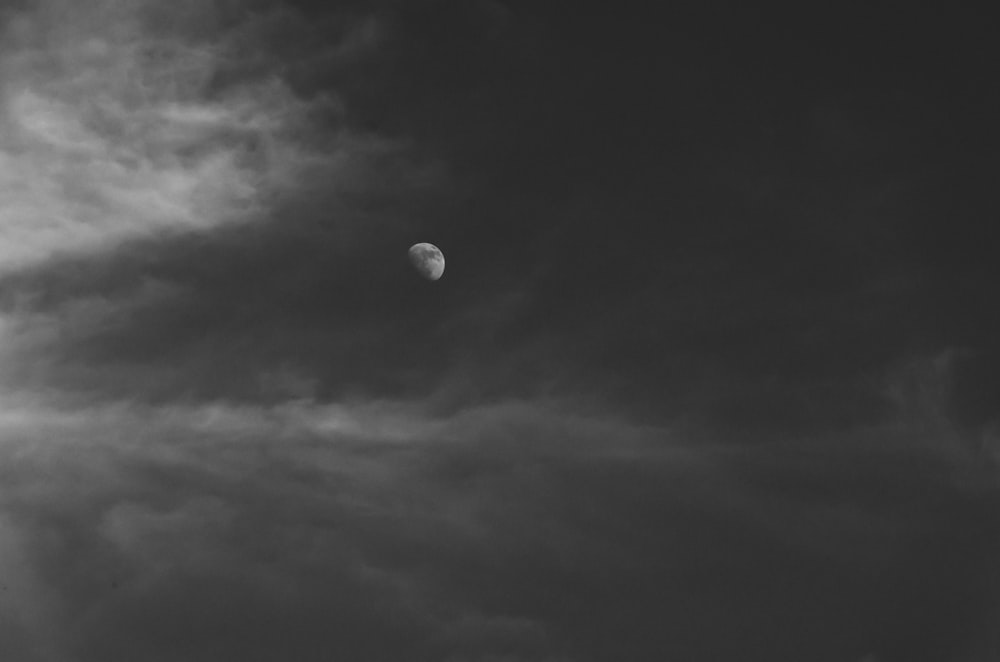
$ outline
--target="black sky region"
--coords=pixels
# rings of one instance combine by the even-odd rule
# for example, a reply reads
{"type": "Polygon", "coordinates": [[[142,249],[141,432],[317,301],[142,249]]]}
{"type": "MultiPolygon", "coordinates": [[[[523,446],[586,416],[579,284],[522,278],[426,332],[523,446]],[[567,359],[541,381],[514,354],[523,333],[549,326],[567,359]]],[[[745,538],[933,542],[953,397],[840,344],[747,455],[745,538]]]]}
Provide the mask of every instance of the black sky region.
{"type": "Polygon", "coordinates": [[[820,4],[779,11],[741,3],[584,3],[499,0],[115,2],[50,0],[2,4],[5,65],[0,68],[0,608],[0,655],[23,662],[289,660],[473,662],[736,661],[992,662],[1000,659],[1000,494],[997,481],[1000,338],[996,176],[999,56],[988,20],[973,13],[820,4]],[[424,281],[407,262],[407,247],[425,240],[442,248],[448,265],[441,281],[424,281]]]}

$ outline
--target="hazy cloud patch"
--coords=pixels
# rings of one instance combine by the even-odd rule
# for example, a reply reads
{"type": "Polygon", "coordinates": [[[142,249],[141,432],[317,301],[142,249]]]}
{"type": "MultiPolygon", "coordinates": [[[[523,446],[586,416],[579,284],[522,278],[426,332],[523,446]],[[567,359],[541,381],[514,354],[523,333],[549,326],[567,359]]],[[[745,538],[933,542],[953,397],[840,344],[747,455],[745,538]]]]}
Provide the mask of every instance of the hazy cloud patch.
{"type": "MultiPolygon", "coordinates": [[[[932,463],[922,470],[918,453],[878,432],[855,441],[853,454],[832,440],[790,449],[686,441],[667,429],[641,426],[567,402],[501,402],[434,416],[420,401],[321,402],[302,398],[271,407],[227,404],[153,406],[127,402],[82,406],[8,392],[0,417],[0,504],[11,587],[27,600],[23,612],[4,614],[4,626],[29,645],[49,641],[52,660],[105,659],[130,647],[157,660],[198,660],[236,654],[252,660],[290,654],[305,660],[361,650],[368,659],[392,659],[404,652],[419,660],[609,660],[614,647],[637,657],[689,651],[698,660],[752,646],[762,661],[775,652],[753,629],[792,625],[814,633],[788,645],[805,655],[822,639],[835,652],[872,645],[855,623],[901,607],[888,599],[926,572],[928,581],[912,598],[928,610],[947,584],[972,589],[998,540],[985,523],[996,514],[995,497],[943,478],[932,463]],[[726,641],[698,622],[725,598],[731,634],[726,641]],[[759,590],[781,591],[788,599],[763,614],[753,596],[759,590]],[[933,575],[942,564],[964,569],[950,579],[933,575]],[[953,535],[965,541],[962,546],[939,546],[953,535]]],[[[945,600],[952,622],[974,618],[980,597],[965,605],[945,600]]],[[[895,619],[917,619],[903,608],[895,619]]]]}
{"type": "MultiPolygon", "coordinates": [[[[211,229],[233,223],[258,220],[270,210],[274,196],[297,186],[318,169],[330,180],[352,187],[354,155],[391,151],[393,146],[337,130],[335,122],[342,113],[336,97],[329,92],[306,100],[290,87],[281,53],[263,48],[258,64],[245,58],[254,41],[248,37],[279,19],[277,10],[227,11],[224,3],[180,3],[167,10],[154,4],[105,1],[82,3],[47,0],[8,14],[4,23],[3,63],[0,67],[0,191],[1,271],[30,267],[56,256],[101,253],[130,240],[211,229]]],[[[336,46],[357,50],[376,28],[365,22],[346,30],[336,46]]],[[[304,20],[291,25],[308,35],[304,20]]]]}

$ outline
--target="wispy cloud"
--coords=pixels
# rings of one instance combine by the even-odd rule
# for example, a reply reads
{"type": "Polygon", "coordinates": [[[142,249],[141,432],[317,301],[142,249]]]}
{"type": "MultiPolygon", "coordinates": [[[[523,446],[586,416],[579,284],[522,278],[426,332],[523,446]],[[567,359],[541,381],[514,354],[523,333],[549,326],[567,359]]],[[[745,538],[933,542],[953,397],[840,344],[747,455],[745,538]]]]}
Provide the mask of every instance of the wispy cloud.
{"type": "MultiPolygon", "coordinates": [[[[511,471],[508,443],[525,444],[539,426],[556,430],[557,413],[527,405],[468,413],[454,420],[431,420],[407,404],[375,403],[353,407],[295,403],[267,410],[224,406],[147,408],[124,404],[73,410],[23,398],[18,402],[6,399],[0,421],[3,486],[0,492],[3,555],[0,623],[19,636],[5,641],[5,652],[19,651],[22,660],[89,660],[130,650],[151,659],[213,659],[214,655],[322,657],[368,650],[371,660],[415,650],[419,659],[484,659],[507,654],[519,660],[558,659],[559,647],[544,622],[463,598],[448,585],[447,560],[478,564],[496,555],[476,558],[494,543],[490,473],[511,471]],[[497,419],[513,425],[510,437],[489,431],[497,419]],[[487,502],[468,490],[485,478],[487,502]],[[489,449],[485,463],[472,448],[489,449]],[[454,499],[456,489],[472,499],[454,499]]],[[[616,456],[628,443],[616,434],[615,449],[583,420],[559,436],[586,455],[604,446],[616,456]]],[[[527,454],[536,458],[558,452],[546,442],[527,454]]],[[[505,543],[496,549],[502,556],[512,552],[505,543]]]]}
{"type": "Polygon", "coordinates": [[[332,403],[298,400],[274,406],[107,403],[80,407],[33,396],[7,394],[0,415],[0,521],[3,525],[4,574],[11,597],[0,620],[31,653],[19,659],[94,660],[117,656],[127,648],[155,659],[209,660],[220,655],[320,657],[362,650],[366,659],[388,659],[403,653],[427,660],[610,660],[617,649],[648,660],[651,651],[693,651],[699,660],[753,646],[746,659],[765,659],[776,651],[753,632],[791,623],[808,635],[784,644],[804,654],[823,646],[844,652],[872,645],[853,619],[917,618],[892,601],[917,575],[928,575],[919,609],[943,599],[951,622],[975,618],[979,603],[957,604],[946,591],[976,583],[995,538],[984,525],[996,506],[962,490],[889,435],[871,435],[846,453],[842,439],[794,450],[687,441],[668,429],[641,426],[570,402],[512,402],[468,408],[443,417],[429,413],[421,402],[365,401],[332,403]],[[937,540],[949,530],[967,543],[932,555],[916,551],[919,539],[937,540]],[[765,610],[753,596],[767,584],[787,597],[765,610]],[[961,564],[969,576],[935,579],[933,569],[961,564]]]}
{"type": "MultiPolygon", "coordinates": [[[[293,184],[308,168],[344,159],[334,143],[310,144],[308,114],[317,108],[336,111],[336,100],[329,96],[303,101],[280,75],[283,65],[265,50],[249,60],[245,51],[252,42],[245,33],[269,22],[264,9],[238,20],[226,16],[217,3],[179,3],[168,11],[149,2],[43,0],[5,17],[0,72],[0,273],[34,265],[53,256],[101,252],[129,240],[215,228],[230,223],[259,219],[272,195],[293,184]]],[[[364,23],[362,36],[348,29],[344,37],[352,54],[373,38],[375,27],[364,23]]]]}

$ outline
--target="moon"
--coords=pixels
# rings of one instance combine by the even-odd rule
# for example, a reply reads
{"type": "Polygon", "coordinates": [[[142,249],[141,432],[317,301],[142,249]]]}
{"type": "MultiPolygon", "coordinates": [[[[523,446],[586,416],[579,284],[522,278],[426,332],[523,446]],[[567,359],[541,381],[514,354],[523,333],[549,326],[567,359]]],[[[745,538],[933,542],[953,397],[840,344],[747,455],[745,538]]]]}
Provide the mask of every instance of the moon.
{"type": "Polygon", "coordinates": [[[417,243],[410,247],[408,253],[410,261],[416,270],[423,276],[429,280],[435,281],[441,278],[445,268],[445,260],[442,251],[434,245],[429,243],[417,243]]]}

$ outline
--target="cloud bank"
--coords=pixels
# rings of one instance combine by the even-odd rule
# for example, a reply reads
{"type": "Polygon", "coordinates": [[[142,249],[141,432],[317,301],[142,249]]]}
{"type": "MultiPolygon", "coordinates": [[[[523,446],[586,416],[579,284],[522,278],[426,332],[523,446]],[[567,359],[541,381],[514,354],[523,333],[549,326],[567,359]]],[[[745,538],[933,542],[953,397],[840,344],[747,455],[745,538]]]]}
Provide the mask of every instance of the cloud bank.
{"type": "MultiPolygon", "coordinates": [[[[3,106],[0,151],[0,230],[3,234],[0,268],[7,271],[33,265],[57,255],[108,251],[127,241],[166,233],[208,229],[258,214],[260,197],[286,167],[268,153],[294,120],[295,100],[277,80],[256,81],[215,90],[210,89],[229,57],[226,43],[182,36],[178,31],[154,36],[148,29],[150,3],[80,2],[46,2],[29,11],[12,12],[4,23],[4,48],[0,95],[3,106]]],[[[189,2],[190,21],[213,20],[212,14],[189,2]]]]}
{"type": "Polygon", "coordinates": [[[851,659],[872,648],[926,660],[956,651],[970,636],[993,593],[980,582],[998,547],[996,491],[956,486],[948,468],[960,459],[914,450],[911,435],[881,431],[804,446],[758,449],[723,443],[686,442],[669,431],[580,410],[571,403],[512,403],[474,408],[443,419],[403,403],[287,404],[276,407],[108,405],[75,409],[7,399],[1,416],[4,654],[24,660],[95,660],[128,655],[154,660],[327,658],[450,660],[604,660],[625,653],[639,660],[686,653],[693,659],[851,659]],[[926,638],[910,630],[928,617],[935,621],[926,638]],[[777,591],[782,601],[761,601],[777,591]]]}

